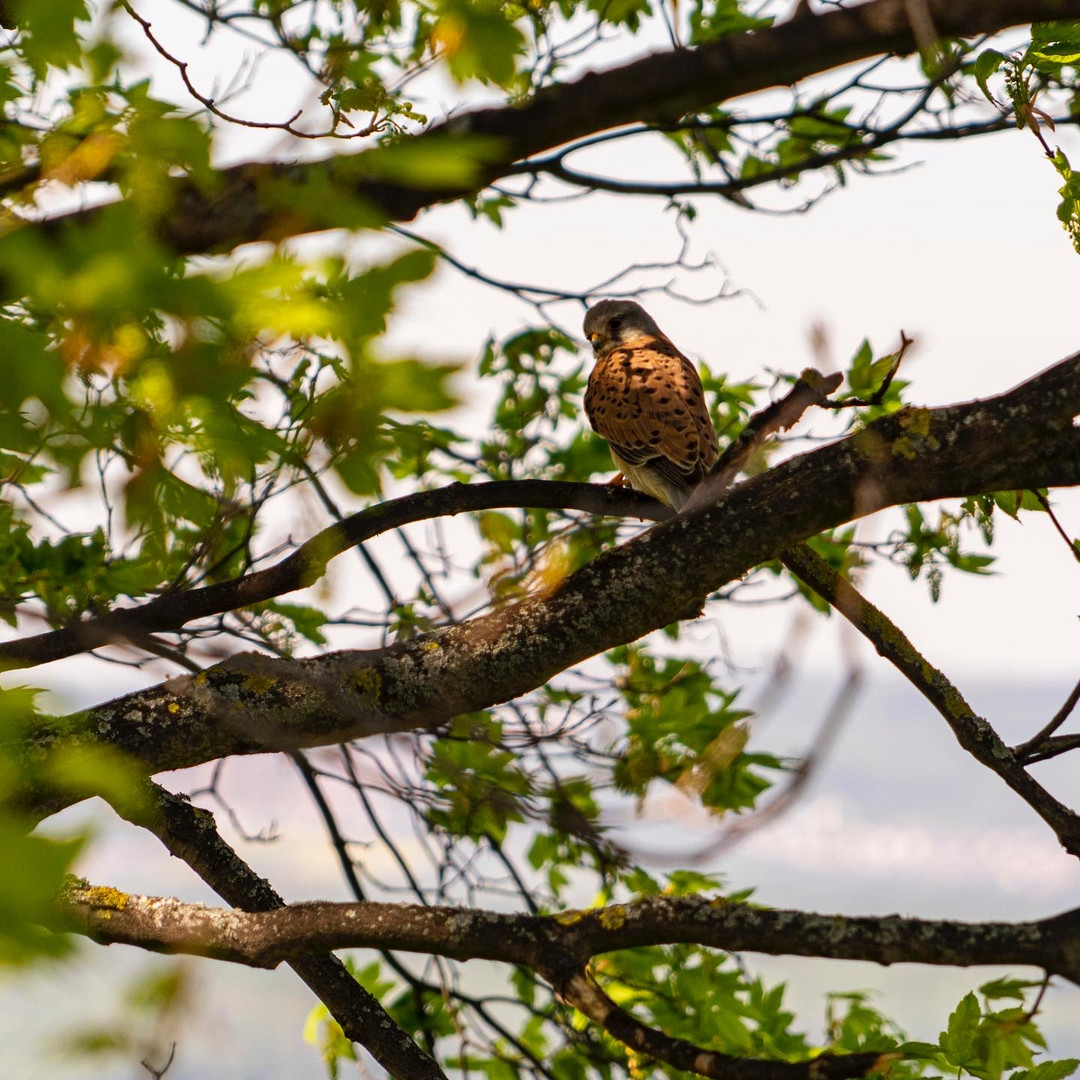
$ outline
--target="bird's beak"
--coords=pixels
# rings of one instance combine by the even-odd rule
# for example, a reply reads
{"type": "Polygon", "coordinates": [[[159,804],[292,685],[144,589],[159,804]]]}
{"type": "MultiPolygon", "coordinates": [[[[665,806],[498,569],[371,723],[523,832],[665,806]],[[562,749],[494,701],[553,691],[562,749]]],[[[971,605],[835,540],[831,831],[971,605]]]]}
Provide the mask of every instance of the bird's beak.
{"type": "Polygon", "coordinates": [[[598,332],[593,332],[588,335],[588,340],[595,350],[603,339],[603,335],[598,332]]]}

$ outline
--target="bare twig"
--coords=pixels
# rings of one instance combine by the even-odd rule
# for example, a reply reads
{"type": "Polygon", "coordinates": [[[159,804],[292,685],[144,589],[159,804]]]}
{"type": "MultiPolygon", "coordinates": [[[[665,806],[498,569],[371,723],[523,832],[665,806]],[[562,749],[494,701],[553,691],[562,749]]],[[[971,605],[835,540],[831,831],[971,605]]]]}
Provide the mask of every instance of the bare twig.
{"type": "Polygon", "coordinates": [[[378,112],[373,114],[371,122],[367,126],[342,134],[338,126],[343,122],[352,126],[346,118],[338,116],[336,123],[326,130],[315,132],[308,132],[296,127],[295,122],[303,115],[303,109],[298,110],[285,121],[256,121],[234,116],[221,109],[214,99],[203,94],[195,86],[188,72],[189,64],[170,53],[153,32],[151,22],[139,15],[127,0],[121,0],[121,6],[141,27],[146,38],[162,58],[175,67],[185,87],[191,96],[216,117],[229,123],[250,128],[279,130],[299,139],[316,140],[330,138],[342,140],[368,137],[385,129],[386,121],[378,121],[378,112]]]}
{"type": "Polygon", "coordinates": [[[168,1071],[174,1060],[176,1049],[176,1044],[174,1041],[171,1045],[165,1061],[161,1066],[156,1066],[151,1064],[145,1058],[139,1062],[148,1072],[154,1080],[160,1080],[168,1071]]]}
{"type": "Polygon", "coordinates": [[[1077,541],[1070,537],[1058,519],[1047,497],[1041,491],[1035,490],[1031,492],[1042,505],[1055,529],[1064,541],[1074,559],[1080,562],[1080,546],[1077,541]]]}
{"type": "Polygon", "coordinates": [[[829,407],[839,410],[844,408],[874,406],[880,405],[894,378],[901,364],[908,349],[913,343],[913,339],[909,339],[902,329],[900,335],[900,345],[897,351],[893,354],[894,358],[891,367],[880,385],[869,398],[847,398],[841,401],[831,401],[824,403],[829,407]]]}
{"type": "Polygon", "coordinates": [[[706,477],[693,493],[683,509],[685,513],[709,504],[726,491],[742,469],[770,435],[793,426],[812,405],[827,404],[828,395],[842,382],[842,376],[836,373],[826,376],[812,368],[806,368],[787,394],[752,416],[740,432],[725,449],[706,477]]]}
{"type": "MultiPolygon", "coordinates": [[[[1046,749],[1051,736],[1064,724],[1080,700],[1080,681],[1078,681],[1064,703],[1051,720],[1030,739],[1013,748],[1012,752],[1018,759],[1027,763],[1050,756],[1041,752],[1046,749]]],[[[1065,751],[1059,749],[1057,754],[1065,751]]]]}

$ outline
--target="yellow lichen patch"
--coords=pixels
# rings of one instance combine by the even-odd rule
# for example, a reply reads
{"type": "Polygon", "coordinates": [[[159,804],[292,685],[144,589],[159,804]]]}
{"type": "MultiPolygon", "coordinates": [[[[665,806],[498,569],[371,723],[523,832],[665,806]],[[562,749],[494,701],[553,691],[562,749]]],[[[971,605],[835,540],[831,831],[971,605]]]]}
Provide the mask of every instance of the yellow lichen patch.
{"type": "Polygon", "coordinates": [[[597,912],[598,919],[602,927],[607,930],[616,930],[621,928],[626,922],[626,908],[622,905],[617,905],[602,909],[597,912]]]}
{"type": "Polygon", "coordinates": [[[909,408],[902,411],[897,417],[899,424],[907,433],[893,441],[893,454],[912,461],[917,455],[919,449],[937,450],[940,445],[939,440],[930,434],[932,416],[930,410],[919,408],[909,408]]]}
{"type": "Polygon", "coordinates": [[[121,911],[125,909],[129,901],[129,895],[111,886],[94,886],[86,889],[86,899],[91,906],[98,909],[121,911]]]}
{"type": "Polygon", "coordinates": [[[170,702],[167,706],[167,710],[172,714],[177,714],[180,710],[180,706],[175,702],[170,702]]]}
{"type": "Polygon", "coordinates": [[[422,643],[422,649],[429,651],[436,651],[440,649],[440,646],[438,642],[434,640],[427,640],[422,643]]]}
{"type": "Polygon", "coordinates": [[[928,436],[930,431],[931,417],[929,410],[920,408],[907,408],[898,417],[899,423],[914,436],[923,437],[928,436]]]}
{"type": "Polygon", "coordinates": [[[586,916],[586,912],[578,910],[571,910],[554,915],[555,921],[564,926],[572,926],[583,920],[586,916]]]}
{"type": "Polygon", "coordinates": [[[204,685],[207,681],[207,677],[206,672],[199,672],[194,678],[194,683],[197,685],[204,685]]]}
{"type": "Polygon", "coordinates": [[[708,902],[709,906],[713,908],[717,908],[725,906],[729,904],[729,902],[727,898],[723,896],[716,896],[708,902]]]}
{"type": "Polygon", "coordinates": [[[893,454],[902,457],[906,460],[911,461],[917,457],[917,453],[910,439],[905,436],[896,439],[893,443],[892,449],[893,454]]]}
{"type": "Polygon", "coordinates": [[[363,698],[370,701],[377,700],[381,687],[381,675],[375,668],[363,668],[351,674],[350,679],[353,689],[363,698]]]}
{"type": "Polygon", "coordinates": [[[242,687],[245,691],[249,691],[258,694],[266,693],[276,684],[278,680],[276,676],[261,674],[247,676],[243,682],[242,687]]]}

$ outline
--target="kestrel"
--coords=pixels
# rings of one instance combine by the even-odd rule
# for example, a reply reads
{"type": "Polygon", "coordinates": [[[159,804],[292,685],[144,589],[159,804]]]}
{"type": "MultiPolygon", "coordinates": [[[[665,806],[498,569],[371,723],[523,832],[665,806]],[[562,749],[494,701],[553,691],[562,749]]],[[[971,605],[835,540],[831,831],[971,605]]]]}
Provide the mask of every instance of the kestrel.
{"type": "Polygon", "coordinates": [[[597,358],[584,397],[585,412],[593,429],[609,442],[612,459],[633,487],[679,510],[697,485],[704,479],[718,455],[717,436],[706,405],[701,379],[693,363],[680,352],[640,305],[630,300],[602,300],[587,311],[583,328],[597,358]]]}

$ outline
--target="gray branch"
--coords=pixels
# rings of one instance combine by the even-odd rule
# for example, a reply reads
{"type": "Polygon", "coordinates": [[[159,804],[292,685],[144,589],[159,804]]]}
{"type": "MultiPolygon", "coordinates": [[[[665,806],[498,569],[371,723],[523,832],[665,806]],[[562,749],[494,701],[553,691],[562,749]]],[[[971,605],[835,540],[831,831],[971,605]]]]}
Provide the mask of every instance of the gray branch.
{"type": "Polygon", "coordinates": [[[72,802],[80,793],[48,791],[40,778],[51,749],[105,745],[122,751],[149,772],[186,767],[227,755],[281,751],[442,724],[458,714],[495,705],[531,691],[571,665],[683,618],[709,593],[810,536],[893,505],[1003,490],[1080,484],[1080,434],[1072,420],[1080,410],[1080,355],[1075,355],[1000,397],[936,409],[906,408],[843,439],[787,461],[732,488],[714,503],[661,523],[627,543],[606,552],[555,586],[485,615],[380,650],[338,652],[296,661],[244,653],[196,675],[176,678],[77,714],[38,723],[25,751],[27,782],[21,794],[24,805],[41,815],[72,802]]]}
{"type": "MultiPolygon", "coordinates": [[[[912,24],[910,0],[870,0],[750,33],[737,34],[699,47],[652,53],[624,65],[539,91],[530,100],[459,113],[411,138],[416,147],[470,137],[484,141],[484,153],[472,181],[416,186],[394,181],[375,151],[302,163],[247,163],[218,171],[213,185],[177,180],[160,234],[176,253],[187,254],[226,250],[244,243],[342,226],[341,213],[359,200],[371,213],[371,220],[411,220],[423,209],[473,192],[514,171],[518,163],[574,140],[634,122],[675,122],[681,116],[760,90],[791,84],[849,63],[889,53],[908,54],[926,43],[912,24]]],[[[943,37],[991,33],[1026,22],[1080,17],[1080,0],[926,0],[918,6],[922,21],[943,37]]],[[[95,219],[102,211],[87,210],[58,217],[37,227],[48,234],[95,219]]]]}
{"type": "Polygon", "coordinates": [[[559,990],[597,954],[635,947],[690,943],[731,951],[868,961],[886,965],[903,962],[943,966],[1019,964],[1038,967],[1080,985],[1080,909],[1038,921],[1014,923],[973,923],[900,917],[857,917],[760,908],[722,898],[653,896],[627,904],[541,916],[459,908],[371,902],[318,902],[294,904],[271,911],[251,912],[206,907],[169,898],[127,894],[112,888],[76,882],[60,906],[61,926],[104,943],[124,943],[160,952],[192,954],[266,968],[310,954],[346,948],[392,949],[460,960],[481,959],[529,967],[559,990]]]}

